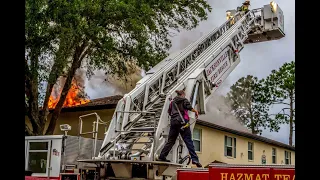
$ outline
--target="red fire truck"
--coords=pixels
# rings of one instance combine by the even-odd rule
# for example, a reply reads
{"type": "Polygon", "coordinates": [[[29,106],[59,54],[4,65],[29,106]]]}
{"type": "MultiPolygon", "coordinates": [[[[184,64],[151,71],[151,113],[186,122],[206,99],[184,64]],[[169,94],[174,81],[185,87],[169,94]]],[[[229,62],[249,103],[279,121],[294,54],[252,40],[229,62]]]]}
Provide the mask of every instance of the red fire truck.
{"type": "Polygon", "coordinates": [[[177,170],[177,180],[295,180],[295,167],[292,165],[241,165],[219,164],[212,164],[207,168],[195,169],[185,168],[181,168],[177,170]]]}

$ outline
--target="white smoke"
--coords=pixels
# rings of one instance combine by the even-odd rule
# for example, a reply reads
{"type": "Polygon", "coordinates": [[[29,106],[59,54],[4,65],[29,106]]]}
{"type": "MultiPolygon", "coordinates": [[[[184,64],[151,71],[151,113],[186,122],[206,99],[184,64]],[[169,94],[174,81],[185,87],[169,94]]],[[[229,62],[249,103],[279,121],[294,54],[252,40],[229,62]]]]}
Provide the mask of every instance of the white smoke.
{"type": "Polygon", "coordinates": [[[224,99],[224,96],[220,95],[213,95],[209,100],[206,106],[207,110],[206,114],[205,115],[201,115],[200,114],[199,119],[225,127],[233,129],[240,131],[249,132],[249,130],[245,127],[231,114],[231,110],[230,106],[228,106],[224,99]]]}
{"type": "Polygon", "coordinates": [[[136,83],[140,80],[143,75],[144,77],[144,71],[137,67],[134,68],[137,68],[131,71],[129,69],[129,72],[126,79],[117,77],[118,76],[107,75],[106,76],[105,71],[101,70],[95,71],[94,73],[89,80],[86,81],[86,91],[88,95],[89,95],[91,99],[103,98],[104,97],[116,95],[124,95],[124,94],[129,92],[135,87],[136,83]]]}

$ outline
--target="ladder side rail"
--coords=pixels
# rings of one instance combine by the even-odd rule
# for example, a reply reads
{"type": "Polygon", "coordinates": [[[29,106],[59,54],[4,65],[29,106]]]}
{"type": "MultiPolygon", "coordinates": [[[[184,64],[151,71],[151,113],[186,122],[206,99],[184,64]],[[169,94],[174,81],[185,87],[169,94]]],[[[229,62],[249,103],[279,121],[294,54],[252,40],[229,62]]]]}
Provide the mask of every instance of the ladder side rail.
{"type": "MultiPolygon", "coordinates": [[[[184,58],[176,63],[173,67],[166,71],[162,74],[162,80],[158,78],[155,78],[154,81],[148,82],[146,86],[145,95],[143,105],[143,109],[146,109],[146,106],[149,105],[150,101],[154,100],[153,101],[157,99],[157,98],[150,99],[153,97],[158,96],[163,93],[163,88],[168,88],[176,81],[180,74],[181,74],[186,71],[187,68],[193,61],[197,57],[215,41],[223,34],[218,30],[224,29],[228,30],[234,24],[230,24],[232,19],[230,19],[227,21],[218,28],[211,32],[206,35],[206,39],[203,40],[201,44],[199,44],[196,49],[195,47],[192,52],[187,54],[186,53],[184,58]],[[154,91],[154,90],[159,82],[161,85],[161,90],[154,91]],[[168,79],[168,77],[172,78],[176,78],[174,79],[168,79]],[[184,67],[182,67],[183,65],[184,63],[184,67]],[[167,83],[170,82],[172,83],[167,83]]],[[[239,13],[233,18],[235,18],[237,22],[240,18],[238,18],[242,15],[239,13]]]]}
{"type": "Polygon", "coordinates": [[[122,99],[120,100],[119,100],[112,118],[108,128],[107,132],[105,132],[105,135],[104,140],[100,149],[100,151],[98,157],[100,157],[104,155],[105,154],[101,153],[101,149],[102,151],[106,145],[113,139],[121,133],[114,132],[113,129],[114,125],[115,127],[116,122],[121,122],[121,120],[122,116],[117,116],[116,113],[118,111],[124,110],[123,108],[124,104],[124,100],[122,99]]]}
{"type": "MultiPolygon", "coordinates": [[[[191,44],[177,56],[172,60],[173,64],[174,65],[170,64],[167,66],[166,65],[164,70],[170,68],[169,71],[173,69],[177,69],[176,74],[177,72],[176,76],[173,72],[173,77],[175,77],[181,73],[180,66],[181,62],[185,62],[189,64],[188,65],[192,63],[192,59],[194,59],[199,55],[207,48],[209,47],[214,40],[218,39],[218,36],[215,34],[221,29],[232,26],[230,22],[233,19],[229,19],[223,24],[218,28],[215,28],[215,29],[199,39],[195,43],[191,44]]],[[[153,97],[155,95],[153,94],[149,94],[150,92],[157,93],[159,96],[162,92],[163,94],[164,83],[167,82],[165,77],[167,77],[165,73],[159,72],[159,74],[158,75],[154,74],[155,75],[151,77],[150,76],[149,81],[146,82],[145,95],[143,105],[143,110],[145,110],[145,108],[148,104],[149,97],[153,97]],[[162,84],[160,91],[150,91],[150,87],[160,81],[162,84]],[[161,82],[160,77],[160,76],[164,76],[161,82]]],[[[234,18],[236,21],[239,19],[240,13],[237,13],[234,18]]],[[[186,68],[182,69],[185,70],[186,68]]]]}
{"type": "MultiPolygon", "coordinates": [[[[209,58],[212,60],[211,61],[226,47],[230,44],[231,45],[233,44],[232,40],[235,36],[236,35],[243,32],[241,28],[239,28],[244,22],[248,17],[249,19],[250,12],[243,16],[241,20],[235,24],[237,26],[234,26],[225,35],[221,37],[220,41],[217,41],[212,47],[212,48],[202,55],[193,65],[189,67],[188,72],[189,73],[185,73],[181,78],[179,78],[178,82],[183,81],[187,77],[193,72],[194,72],[196,68],[202,65],[207,58],[209,58]],[[215,51],[218,50],[218,52],[215,51]]],[[[244,27],[248,29],[246,29],[247,32],[250,31],[250,26],[249,26],[244,27]]],[[[253,22],[253,20],[252,20],[249,22],[253,22]]],[[[236,47],[239,45],[235,45],[236,47]]]]}
{"type": "MultiPolygon", "coordinates": [[[[221,77],[222,83],[236,67],[240,62],[240,58],[238,55],[238,53],[240,53],[244,46],[243,42],[245,41],[248,36],[247,35],[251,28],[250,23],[251,25],[253,20],[254,21],[255,19],[248,22],[248,29],[242,29],[242,32],[238,32],[237,36],[234,36],[232,39],[233,43],[232,45],[238,46],[234,49],[238,49],[238,52],[232,51],[230,52],[232,52],[238,56],[237,58],[232,64],[230,68],[230,70],[221,77]]],[[[205,105],[207,102],[213,94],[218,88],[217,86],[217,88],[213,88],[208,96],[205,96],[205,105]]],[[[254,9],[256,10],[252,12],[260,12],[258,11],[262,9],[254,9]]],[[[232,56],[231,54],[230,56],[232,56]]]]}
{"type": "MultiPolygon", "coordinates": [[[[218,41],[220,37],[221,37],[228,31],[222,31],[222,29],[226,29],[228,30],[234,26],[236,24],[231,24],[231,19],[230,19],[227,21],[217,29],[217,31],[212,34],[213,35],[209,37],[205,43],[199,45],[197,49],[192,53],[192,56],[189,56],[179,62],[179,67],[176,69],[184,69],[178,73],[177,72],[177,76],[174,77],[175,79],[176,80],[184,74],[189,66],[194,62],[196,58],[200,56],[204,53],[206,49],[210,47],[210,46],[218,41]]],[[[173,85],[174,81],[171,82],[173,83],[167,83],[170,82],[167,77],[168,77],[168,75],[173,68],[172,67],[169,71],[165,71],[163,74],[163,77],[161,91],[162,93],[166,93],[170,88],[169,87],[173,85]],[[164,90],[167,89],[167,91],[164,90]]],[[[240,13],[236,13],[238,14],[234,17],[239,20],[235,21],[237,22],[241,19],[242,15],[240,13]]]]}

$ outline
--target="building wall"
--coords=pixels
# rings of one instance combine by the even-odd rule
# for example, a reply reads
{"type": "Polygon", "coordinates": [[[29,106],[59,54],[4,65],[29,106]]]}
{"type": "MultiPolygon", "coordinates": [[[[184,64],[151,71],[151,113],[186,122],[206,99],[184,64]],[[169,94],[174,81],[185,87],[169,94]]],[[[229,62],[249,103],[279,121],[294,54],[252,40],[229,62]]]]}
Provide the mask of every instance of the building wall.
{"type": "MultiPolygon", "coordinates": [[[[201,129],[201,148],[200,152],[197,152],[201,162],[204,166],[216,160],[221,162],[233,164],[261,164],[261,156],[264,154],[266,157],[266,163],[271,165],[272,161],[272,148],[276,148],[277,152],[277,164],[284,164],[284,153],[285,149],[283,148],[277,147],[258,141],[235,135],[221,131],[216,130],[207,127],[196,125],[196,128],[201,129]],[[233,158],[224,156],[224,135],[237,138],[236,154],[236,158],[233,158]],[[249,162],[248,158],[248,142],[254,142],[254,160],[249,162]]],[[[64,133],[60,131],[60,124],[68,124],[73,128],[67,134],[77,136],[78,132],[79,116],[87,114],[96,112],[100,117],[102,121],[107,122],[107,127],[114,113],[114,109],[105,109],[103,110],[86,111],[78,112],[63,112],[57,121],[55,130],[53,135],[59,135],[64,133]]],[[[92,131],[92,125],[96,118],[95,116],[88,116],[90,117],[83,118],[84,122],[83,127],[83,132],[87,132],[92,131]]],[[[98,138],[103,140],[104,136],[105,129],[103,125],[99,125],[98,138]]],[[[291,154],[291,164],[295,165],[295,152],[290,150],[291,154]]],[[[26,116],[25,121],[29,126],[31,124],[26,116]]],[[[92,137],[92,135],[85,135],[82,137],[92,137]]],[[[141,146],[142,145],[137,145],[136,149],[141,146]]],[[[146,139],[141,139],[141,141],[146,141],[146,139]]],[[[50,120],[50,114],[48,118],[50,120]]],[[[46,126],[48,126],[48,122],[46,126]]]]}
{"type": "MultiPolygon", "coordinates": [[[[78,134],[79,120],[79,116],[80,116],[96,112],[100,117],[102,121],[107,122],[107,127],[108,127],[114,112],[114,109],[105,109],[101,110],[88,111],[70,112],[62,112],[58,119],[56,123],[56,127],[54,133],[54,135],[60,135],[64,133],[60,130],[60,125],[63,124],[68,124],[72,127],[70,132],[69,130],[68,135],[72,135],[77,136],[78,134]]],[[[93,122],[96,121],[96,116],[89,116],[83,118],[83,132],[89,132],[93,130],[93,122]]],[[[99,139],[103,139],[104,137],[104,133],[107,129],[105,131],[105,126],[100,124],[99,123],[98,138],[99,139]]],[[[31,126],[30,122],[27,117],[25,117],[25,123],[29,125],[30,128],[31,126]]],[[[92,137],[92,134],[88,135],[84,135],[83,137],[92,137]]],[[[47,128],[50,122],[48,121],[45,128],[47,128]]],[[[50,114],[48,117],[49,121],[50,120],[51,116],[50,114]]]]}
{"type": "MultiPolygon", "coordinates": [[[[195,129],[196,128],[201,129],[201,152],[197,152],[201,163],[205,166],[210,163],[216,160],[222,162],[230,164],[262,164],[262,155],[266,155],[266,164],[272,164],[272,148],[276,148],[277,154],[277,158],[276,160],[277,164],[284,164],[285,162],[284,154],[285,149],[283,148],[277,147],[269,144],[254,140],[232,134],[225,132],[202,126],[196,125],[195,129]],[[235,137],[237,141],[236,146],[236,158],[231,157],[227,157],[224,155],[225,139],[225,135],[232,137],[235,137]],[[248,142],[254,142],[254,160],[248,160],[248,142]]],[[[291,164],[294,165],[295,163],[295,152],[288,150],[291,154],[291,164]]]]}

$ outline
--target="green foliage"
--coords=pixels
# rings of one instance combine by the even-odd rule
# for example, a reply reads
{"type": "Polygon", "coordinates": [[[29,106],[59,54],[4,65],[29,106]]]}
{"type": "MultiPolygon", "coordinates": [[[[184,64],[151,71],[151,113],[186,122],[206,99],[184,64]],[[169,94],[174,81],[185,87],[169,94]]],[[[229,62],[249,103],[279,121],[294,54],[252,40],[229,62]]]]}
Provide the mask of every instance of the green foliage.
{"type": "Polygon", "coordinates": [[[116,74],[120,77],[125,76],[128,71],[127,62],[133,62],[137,65],[147,70],[165,57],[167,50],[172,46],[169,37],[169,30],[191,29],[197,26],[199,22],[207,19],[207,12],[212,10],[206,0],[161,0],[157,1],[151,0],[97,0],[93,1],[79,0],[50,0],[46,1],[36,0],[26,0],[25,41],[26,56],[25,61],[25,90],[28,101],[26,103],[26,110],[32,125],[33,134],[42,134],[44,130],[44,125],[47,120],[48,110],[48,102],[53,86],[61,76],[66,77],[66,82],[63,86],[59,102],[51,118],[49,128],[51,134],[62,107],[65,97],[70,88],[76,70],[86,66],[89,77],[97,69],[104,69],[110,74],[116,74]],[[45,111],[39,113],[39,106],[45,111]],[[39,99],[43,100],[40,106],[39,103],[39,99]]]}
{"type": "Polygon", "coordinates": [[[205,20],[207,16],[206,10],[212,10],[205,0],[187,1],[169,1],[131,0],[99,0],[93,1],[73,0],[67,1],[63,0],[51,1],[51,6],[55,6],[54,15],[55,23],[61,27],[64,33],[68,32],[72,34],[72,38],[68,39],[70,45],[75,40],[75,44],[83,42],[87,42],[87,47],[89,52],[87,56],[89,67],[95,69],[99,69],[103,68],[109,70],[109,73],[116,73],[122,75],[126,73],[125,61],[136,60],[138,66],[147,69],[156,64],[166,56],[166,51],[171,47],[171,43],[169,39],[169,29],[173,29],[179,31],[179,29],[191,29],[197,26],[201,20],[205,20]]]}
{"type": "Polygon", "coordinates": [[[264,87],[264,96],[267,100],[270,105],[272,106],[276,105],[280,105],[281,109],[278,113],[274,114],[270,114],[271,119],[278,123],[282,123],[289,124],[290,130],[289,140],[289,144],[292,145],[292,135],[294,130],[295,118],[295,63],[296,62],[292,61],[288,63],[284,63],[278,70],[273,70],[269,76],[265,79],[261,79],[261,83],[264,87]]]}
{"type": "Polygon", "coordinates": [[[268,128],[272,131],[278,131],[280,128],[279,124],[289,124],[290,129],[289,140],[289,144],[292,145],[292,137],[294,129],[295,119],[295,64],[293,60],[292,62],[286,63],[277,70],[273,70],[269,76],[259,81],[257,78],[250,75],[239,79],[235,84],[231,86],[230,92],[228,93],[226,98],[230,105],[235,116],[254,133],[261,133],[261,128],[268,128]],[[276,105],[280,105],[281,110],[277,113],[273,114],[268,110],[276,105]]]}
{"type": "Polygon", "coordinates": [[[271,122],[268,116],[268,105],[266,100],[261,93],[262,88],[258,81],[257,77],[249,75],[247,77],[243,77],[238,80],[235,84],[231,86],[230,91],[227,95],[227,101],[231,106],[232,112],[239,120],[242,124],[246,125],[248,129],[250,129],[253,134],[257,134],[262,132],[260,128],[264,128],[268,127],[272,130],[278,131],[279,127],[275,123],[271,122]]]}

